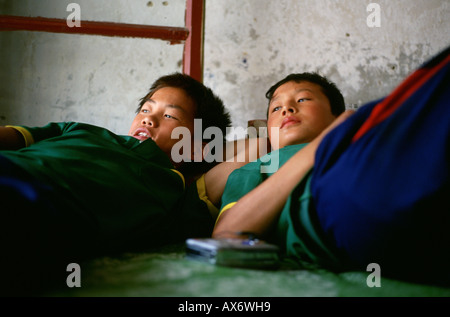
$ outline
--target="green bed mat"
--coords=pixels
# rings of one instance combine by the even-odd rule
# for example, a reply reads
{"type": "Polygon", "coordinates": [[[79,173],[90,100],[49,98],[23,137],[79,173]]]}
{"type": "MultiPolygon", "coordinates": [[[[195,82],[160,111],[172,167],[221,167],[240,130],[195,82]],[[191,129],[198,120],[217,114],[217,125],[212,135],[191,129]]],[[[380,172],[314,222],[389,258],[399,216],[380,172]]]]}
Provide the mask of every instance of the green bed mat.
{"type": "Polygon", "coordinates": [[[55,297],[450,297],[450,288],[410,283],[383,277],[381,270],[380,287],[368,287],[367,278],[371,272],[347,272],[337,274],[326,270],[306,265],[301,266],[285,261],[278,270],[259,270],[224,267],[187,259],[185,255],[184,245],[171,245],[151,252],[121,255],[117,257],[102,257],[80,264],[80,287],[65,287],[46,291],[42,296],[55,297]]]}

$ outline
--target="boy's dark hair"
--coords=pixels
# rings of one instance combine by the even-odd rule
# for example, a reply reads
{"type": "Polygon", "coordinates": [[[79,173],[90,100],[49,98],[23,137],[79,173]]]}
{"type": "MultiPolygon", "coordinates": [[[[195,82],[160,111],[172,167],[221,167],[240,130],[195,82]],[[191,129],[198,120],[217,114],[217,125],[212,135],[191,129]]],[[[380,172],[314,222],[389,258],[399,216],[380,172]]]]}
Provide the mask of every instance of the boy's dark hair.
{"type": "Polygon", "coordinates": [[[303,73],[294,73],[289,75],[275,84],[267,91],[265,96],[269,100],[269,104],[277,88],[286,83],[292,81],[299,83],[305,81],[313,83],[319,85],[322,89],[322,91],[329,100],[331,109],[331,113],[336,117],[345,111],[345,105],[344,98],[340,91],[334,83],[330,81],[326,78],[314,72],[305,72],[303,73]]]}
{"type": "Polygon", "coordinates": [[[194,118],[202,119],[202,141],[208,142],[209,140],[203,139],[203,133],[206,128],[211,127],[218,127],[222,132],[223,137],[225,142],[226,128],[231,126],[231,121],[230,116],[224,105],[222,100],[214,94],[212,90],[190,76],[182,73],[174,73],[158,78],[152,85],[149,91],[140,101],[139,106],[136,112],[139,113],[144,103],[150,99],[157,90],[166,87],[178,88],[184,90],[188,96],[192,98],[196,107],[196,113],[194,114],[194,118]]]}

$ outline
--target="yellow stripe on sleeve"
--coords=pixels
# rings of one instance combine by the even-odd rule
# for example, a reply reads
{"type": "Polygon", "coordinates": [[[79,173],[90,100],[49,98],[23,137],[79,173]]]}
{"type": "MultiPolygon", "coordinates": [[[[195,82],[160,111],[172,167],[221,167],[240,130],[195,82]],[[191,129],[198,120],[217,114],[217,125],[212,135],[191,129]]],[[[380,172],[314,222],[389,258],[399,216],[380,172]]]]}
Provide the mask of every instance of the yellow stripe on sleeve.
{"type": "Polygon", "coordinates": [[[19,126],[11,126],[9,125],[4,127],[9,127],[14,129],[18,131],[24,138],[26,148],[27,147],[33,144],[34,144],[34,139],[32,135],[26,128],[19,126]]]}
{"type": "Polygon", "coordinates": [[[175,169],[171,169],[171,170],[180,176],[182,180],[183,184],[183,188],[185,188],[185,179],[182,173],[179,171],[175,169]]]}
{"type": "Polygon", "coordinates": [[[230,203],[223,207],[218,216],[217,215],[216,223],[217,225],[217,222],[221,215],[226,211],[233,207],[237,202],[234,202],[230,203]]]}
{"type": "Polygon", "coordinates": [[[200,199],[205,202],[211,215],[215,220],[219,212],[218,208],[211,202],[207,196],[206,192],[205,175],[204,173],[196,182],[198,194],[200,199]]]}

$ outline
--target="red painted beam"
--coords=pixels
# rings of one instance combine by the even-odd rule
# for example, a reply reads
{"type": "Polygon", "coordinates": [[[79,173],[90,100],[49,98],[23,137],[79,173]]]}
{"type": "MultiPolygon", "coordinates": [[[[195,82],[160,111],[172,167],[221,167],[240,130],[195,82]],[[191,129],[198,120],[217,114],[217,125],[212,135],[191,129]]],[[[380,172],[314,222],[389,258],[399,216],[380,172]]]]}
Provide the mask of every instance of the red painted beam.
{"type": "Polygon", "coordinates": [[[33,31],[41,31],[45,32],[96,35],[109,36],[128,37],[149,38],[166,40],[173,44],[178,44],[187,39],[190,31],[186,28],[132,24],[105,22],[86,21],[82,20],[80,27],[68,27],[66,19],[61,19],[37,17],[22,17],[16,16],[0,15],[0,31],[20,30],[33,31]]]}
{"type": "Polygon", "coordinates": [[[200,81],[201,83],[203,80],[203,53],[204,31],[204,14],[205,0],[186,0],[186,10],[185,23],[186,27],[189,31],[189,35],[185,43],[183,61],[183,72],[200,81]]]}

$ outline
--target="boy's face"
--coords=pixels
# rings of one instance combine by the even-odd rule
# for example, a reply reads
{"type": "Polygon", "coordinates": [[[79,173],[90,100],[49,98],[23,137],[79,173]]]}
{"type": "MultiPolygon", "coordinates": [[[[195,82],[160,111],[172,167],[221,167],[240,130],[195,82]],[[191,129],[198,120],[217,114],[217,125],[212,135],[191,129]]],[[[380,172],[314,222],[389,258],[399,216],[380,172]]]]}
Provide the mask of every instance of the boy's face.
{"type": "Polygon", "coordinates": [[[278,149],[289,145],[307,143],[311,141],[323,131],[335,118],[331,111],[329,100],[322,91],[320,86],[310,82],[304,81],[297,83],[292,81],[284,84],[277,88],[269,104],[267,125],[269,138],[274,149],[278,149]],[[279,136],[279,142],[275,142],[276,135],[271,128],[277,128],[279,136]]]}
{"type": "Polygon", "coordinates": [[[143,105],[140,111],[136,116],[132,123],[129,131],[129,135],[134,137],[139,140],[144,141],[150,138],[170,157],[172,148],[180,139],[171,139],[172,130],[177,127],[185,127],[189,129],[192,136],[194,129],[194,116],[196,107],[192,99],[182,89],[171,87],[165,87],[157,90],[143,105]]]}

